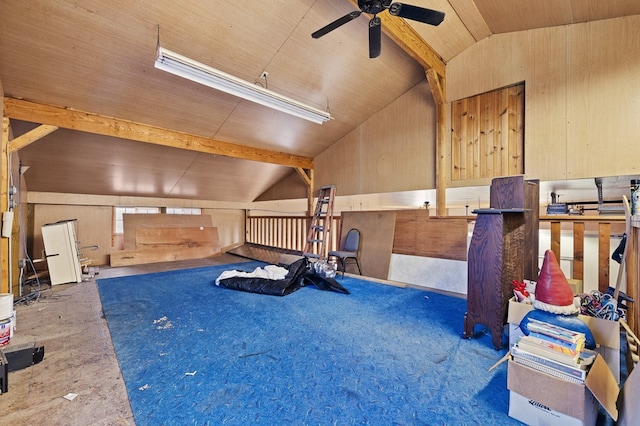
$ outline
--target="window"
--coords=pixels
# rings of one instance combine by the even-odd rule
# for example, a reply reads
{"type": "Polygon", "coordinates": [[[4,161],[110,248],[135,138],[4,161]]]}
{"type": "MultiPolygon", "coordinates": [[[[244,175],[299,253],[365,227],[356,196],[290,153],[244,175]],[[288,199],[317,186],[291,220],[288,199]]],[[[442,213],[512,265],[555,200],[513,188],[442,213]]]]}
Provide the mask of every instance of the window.
{"type": "Polygon", "coordinates": [[[160,209],[156,207],[115,207],[114,224],[114,234],[124,234],[123,223],[123,214],[156,214],[160,213],[160,209]]]}
{"type": "Polygon", "coordinates": [[[166,214],[174,214],[193,215],[201,215],[201,209],[199,208],[181,208],[167,207],[166,210],[166,214]]]}

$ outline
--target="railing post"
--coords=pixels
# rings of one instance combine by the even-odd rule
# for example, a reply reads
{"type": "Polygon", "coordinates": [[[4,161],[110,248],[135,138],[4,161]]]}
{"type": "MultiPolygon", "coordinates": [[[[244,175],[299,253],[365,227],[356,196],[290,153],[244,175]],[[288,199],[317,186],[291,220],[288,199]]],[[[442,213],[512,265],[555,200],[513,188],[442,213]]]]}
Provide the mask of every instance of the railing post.
{"type": "Polygon", "coordinates": [[[573,278],[579,280],[584,280],[584,240],[585,222],[574,222],[573,227],[573,278]]]}
{"type": "Polygon", "coordinates": [[[557,260],[560,264],[561,246],[561,222],[557,221],[552,221],[550,226],[551,240],[551,249],[557,260]]]}
{"type": "Polygon", "coordinates": [[[598,290],[603,293],[606,292],[609,287],[609,278],[610,262],[609,264],[611,229],[611,224],[607,222],[600,222],[598,228],[598,290]]]}

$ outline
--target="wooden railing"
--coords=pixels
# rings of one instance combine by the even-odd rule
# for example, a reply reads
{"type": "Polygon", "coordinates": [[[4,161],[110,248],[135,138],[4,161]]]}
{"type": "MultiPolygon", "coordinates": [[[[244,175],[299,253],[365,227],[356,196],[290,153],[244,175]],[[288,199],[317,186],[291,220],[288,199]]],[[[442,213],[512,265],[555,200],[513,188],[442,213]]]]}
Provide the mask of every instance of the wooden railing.
{"type": "Polygon", "coordinates": [[[553,215],[540,217],[540,229],[548,228],[550,232],[551,249],[559,261],[561,257],[561,231],[570,232],[573,238],[572,261],[572,279],[584,280],[585,233],[597,234],[598,242],[597,255],[598,269],[598,291],[605,292],[610,285],[611,237],[615,235],[622,235],[625,231],[625,219],[621,216],[587,216],[553,215]]]}
{"type": "MultiPolygon", "coordinates": [[[[246,242],[290,250],[303,251],[305,246],[309,221],[312,217],[304,216],[251,216],[247,218],[246,237],[246,242]]],[[[329,251],[337,249],[340,237],[340,216],[334,216],[331,231],[331,235],[328,239],[329,251]]],[[[314,246],[312,252],[317,253],[317,247],[314,246]]]]}
{"type": "MultiPolygon", "coordinates": [[[[553,215],[540,217],[540,229],[549,229],[551,237],[551,249],[559,260],[561,260],[561,233],[572,233],[573,247],[571,259],[572,265],[572,279],[584,280],[584,267],[585,233],[598,234],[598,290],[605,291],[609,287],[610,279],[610,267],[611,235],[621,235],[625,230],[625,221],[623,216],[603,216],[599,215],[589,216],[553,215]]],[[[290,250],[303,251],[305,245],[308,225],[310,217],[306,216],[249,216],[247,220],[246,242],[290,250]]],[[[329,250],[337,249],[340,238],[340,215],[333,218],[332,232],[329,250]]]]}

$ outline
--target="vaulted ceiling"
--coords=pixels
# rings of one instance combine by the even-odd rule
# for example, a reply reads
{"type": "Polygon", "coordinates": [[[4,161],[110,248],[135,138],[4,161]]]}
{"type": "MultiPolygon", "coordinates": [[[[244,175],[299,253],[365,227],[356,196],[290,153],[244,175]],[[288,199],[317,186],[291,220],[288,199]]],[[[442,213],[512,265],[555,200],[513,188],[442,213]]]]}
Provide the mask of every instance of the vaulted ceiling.
{"type": "Polygon", "coordinates": [[[21,164],[28,167],[24,175],[29,191],[140,196],[250,202],[292,172],[292,166],[304,168],[317,155],[425,78],[425,61],[400,47],[425,42],[439,57],[434,60],[443,64],[476,42],[494,34],[640,14],[640,2],[633,0],[413,0],[410,4],[446,12],[445,21],[437,27],[389,16],[414,32],[411,37],[390,28],[382,40],[382,54],[374,60],[368,57],[368,18],[363,15],[318,40],[311,38],[310,33],[357,8],[350,0],[248,0],[240,2],[151,0],[141,1],[69,0],[4,0],[0,6],[0,80],[5,97],[4,116],[9,117],[14,138],[44,123],[60,128],[18,150],[21,164]],[[334,119],[320,126],[203,86],[153,68],[158,45],[323,110],[329,109],[334,119]]]}

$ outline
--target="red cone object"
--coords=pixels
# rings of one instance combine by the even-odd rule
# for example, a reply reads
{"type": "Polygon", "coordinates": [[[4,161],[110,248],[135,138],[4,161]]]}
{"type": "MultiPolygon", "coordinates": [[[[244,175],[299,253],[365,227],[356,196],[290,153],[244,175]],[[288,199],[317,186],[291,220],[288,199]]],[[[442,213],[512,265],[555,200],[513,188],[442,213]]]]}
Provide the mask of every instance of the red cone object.
{"type": "Polygon", "coordinates": [[[574,296],[571,288],[558,263],[554,254],[551,250],[546,250],[541,270],[538,277],[533,305],[538,309],[561,314],[574,314],[580,310],[574,304],[574,296]]]}

